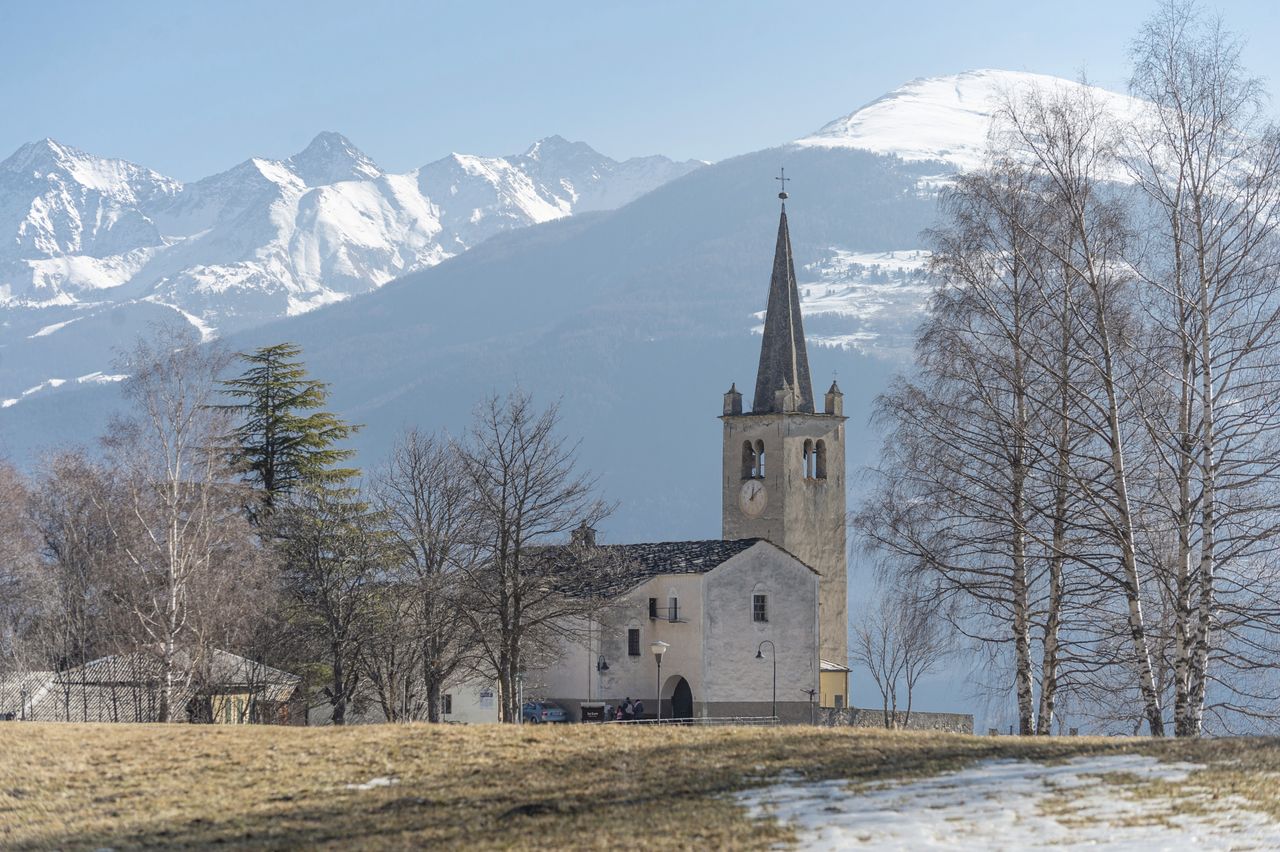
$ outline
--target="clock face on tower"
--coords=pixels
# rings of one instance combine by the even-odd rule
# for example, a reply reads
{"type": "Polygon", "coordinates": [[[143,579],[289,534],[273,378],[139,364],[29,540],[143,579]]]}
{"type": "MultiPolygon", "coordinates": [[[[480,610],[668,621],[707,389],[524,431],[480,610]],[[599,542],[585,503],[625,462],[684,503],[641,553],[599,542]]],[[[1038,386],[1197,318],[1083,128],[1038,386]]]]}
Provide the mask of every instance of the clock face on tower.
{"type": "Polygon", "coordinates": [[[764,483],[757,479],[748,479],[742,485],[739,496],[739,503],[741,511],[749,517],[758,517],[764,510],[767,504],[768,495],[764,483]]]}

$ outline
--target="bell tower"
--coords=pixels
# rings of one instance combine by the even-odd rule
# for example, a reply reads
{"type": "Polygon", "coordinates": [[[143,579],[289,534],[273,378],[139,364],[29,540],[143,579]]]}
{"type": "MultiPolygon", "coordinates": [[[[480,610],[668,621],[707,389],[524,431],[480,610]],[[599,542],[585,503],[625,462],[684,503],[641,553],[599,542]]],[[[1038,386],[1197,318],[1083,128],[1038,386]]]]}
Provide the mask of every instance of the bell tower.
{"type": "Polygon", "coordinates": [[[750,412],[743,411],[743,397],[734,384],[724,396],[723,414],[722,538],[766,538],[794,555],[819,572],[819,639],[821,660],[843,667],[848,665],[845,446],[845,422],[842,394],[834,381],[825,395],[820,413],[815,408],[785,206],[786,190],[779,193],[782,205],[754,396],[750,412]]]}

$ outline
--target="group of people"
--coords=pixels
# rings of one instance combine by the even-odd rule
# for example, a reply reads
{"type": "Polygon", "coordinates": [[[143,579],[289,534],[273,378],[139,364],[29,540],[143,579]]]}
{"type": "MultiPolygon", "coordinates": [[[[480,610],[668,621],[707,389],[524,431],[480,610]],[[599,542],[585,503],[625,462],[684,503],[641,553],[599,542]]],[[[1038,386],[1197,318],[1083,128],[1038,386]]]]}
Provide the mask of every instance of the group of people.
{"type": "Polygon", "coordinates": [[[644,705],[641,699],[637,699],[633,702],[630,697],[626,697],[620,705],[615,706],[607,704],[605,706],[604,718],[608,721],[633,721],[644,718],[644,705]]]}

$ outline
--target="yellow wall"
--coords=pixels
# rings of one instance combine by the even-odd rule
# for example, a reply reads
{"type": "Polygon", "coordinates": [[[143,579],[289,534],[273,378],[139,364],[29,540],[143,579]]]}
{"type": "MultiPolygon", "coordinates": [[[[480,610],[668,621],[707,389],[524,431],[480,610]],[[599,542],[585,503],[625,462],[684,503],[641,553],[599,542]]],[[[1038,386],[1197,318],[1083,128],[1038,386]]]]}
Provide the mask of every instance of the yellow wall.
{"type": "Polygon", "coordinates": [[[840,671],[822,671],[819,676],[820,694],[820,707],[831,708],[836,706],[836,695],[841,696],[842,706],[846,707],[850,705],[848,691],[848,673],[840,671]]]}
{"type": "Polygon", "coordinates": [[[227,694],[210,696],[213,724],[240,724],[249,722],[248,711],[250,704],[250,694],[227,694]]]}

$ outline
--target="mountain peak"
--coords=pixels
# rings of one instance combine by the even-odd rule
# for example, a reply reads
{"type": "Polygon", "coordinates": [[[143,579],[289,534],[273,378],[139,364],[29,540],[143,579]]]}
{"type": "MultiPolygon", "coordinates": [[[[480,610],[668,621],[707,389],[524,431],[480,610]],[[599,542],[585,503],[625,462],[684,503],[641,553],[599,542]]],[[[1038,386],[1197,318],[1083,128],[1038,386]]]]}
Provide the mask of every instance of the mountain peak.
{"type": "Polygon", "coordinates": [[[97,156],[47,137],[23,145],[0,164],[0,173],[41,177],[56,174],[91,189],[123,197],[148,197],[153,194],[171,195],[181,188],[179,182],[125,160],[97,156]]]}
{"type": "Polygon", "coordinates": [[[323,131],[315,136],[305,149],[289,158],[286,165],[310,186],[317,186],[352,180],[364,180],[378,178],[384,173],[370,158],[357,148],[342,134],[331,131],[323,131]]]}
{"type": "Polygon", "coordinates": [[[48,169],[59,168],[70,159],[89,156],[77,149],[64,145],[49,137],[23,144],[8,158],[0,163],[0,168],[9,171],[24,171],[31,168],[48,169]]]}
{"type": "MultiPolygon", "coordinates": [[[[1079,88],[1086,84],[1045,74],[994,69],[976,69],[955,74],[914,79],[794,143],[804,147],[856,148],[897,156],[909,161],[938,160],[964,170],[978,168],[983,161],[991,122],[1003,96],[1034,88],[1059,89],[1079,88]]],[[[1118,115],[1132,114],[1141,102],[1127,96],[1096,87],[1089,87],[1118,115]]]]}
{"type": "Polygon", "coordinates": [[[570,141],[559,135],[552,135],[535,141],[520,157],[531,160],[542,160],[549,156],[585,156],[603,159],[609,159],[584,142],[576,142],[570,141]]]}

